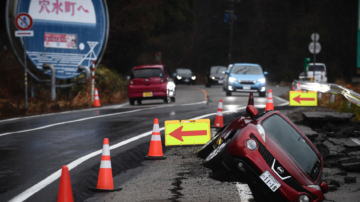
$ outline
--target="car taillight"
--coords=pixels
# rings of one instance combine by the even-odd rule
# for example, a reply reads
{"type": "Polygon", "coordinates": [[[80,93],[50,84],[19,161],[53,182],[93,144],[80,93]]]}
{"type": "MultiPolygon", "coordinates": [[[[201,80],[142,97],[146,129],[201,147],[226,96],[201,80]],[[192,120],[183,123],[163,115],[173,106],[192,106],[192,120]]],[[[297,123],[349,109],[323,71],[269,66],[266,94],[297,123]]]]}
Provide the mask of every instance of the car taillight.
{"type": "Polygon", "coordinates": [[[325,77],[327,77],[327,71],[325,71],[325,77]]]}
{"type": "Polygon", "coordinates": [[[308,75],[308,71],[306,71],[305,77],[309,76],[308,75]]]}

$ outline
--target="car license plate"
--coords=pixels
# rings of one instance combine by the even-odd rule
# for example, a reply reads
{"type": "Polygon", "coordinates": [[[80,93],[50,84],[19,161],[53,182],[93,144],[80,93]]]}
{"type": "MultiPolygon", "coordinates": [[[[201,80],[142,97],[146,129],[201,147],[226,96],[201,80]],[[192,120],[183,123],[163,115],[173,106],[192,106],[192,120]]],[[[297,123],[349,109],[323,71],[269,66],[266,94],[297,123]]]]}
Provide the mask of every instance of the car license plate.
{"type": "Polygon", "coordinates": [[[152,97],[152,92],[143,92],[143,97],[152,97]]]}
{"type": "Polygon", "coordinates": [[[278,189],[281,185],[272,175],[268,170],[264,170],[266,171],[264,172],[260,175],[261,180],[274,192],[278,189]]]}
{"type": "Polygon", "coordinates": [[[243,89],[246,90],[250,90],[251,88],[251,86],[249,85],[243,85],[243,89]]]}
{"type": "Polygon", "coordinates": [[[183,81],[188,82],[189,82],[189,79],[186,79],[183,81]]]}
{"type": "Polygon", "coordinates": [[[221,84],[223,83],[223,80],[218,80],[218,83],[221,84]]]}

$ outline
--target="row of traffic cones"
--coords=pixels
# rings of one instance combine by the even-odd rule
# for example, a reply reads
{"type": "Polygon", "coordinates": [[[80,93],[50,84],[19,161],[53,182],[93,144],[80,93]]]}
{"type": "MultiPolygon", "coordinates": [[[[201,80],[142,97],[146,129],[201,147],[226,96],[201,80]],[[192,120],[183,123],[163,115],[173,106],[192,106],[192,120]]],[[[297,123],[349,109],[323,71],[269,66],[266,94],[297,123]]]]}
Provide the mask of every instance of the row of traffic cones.
{"type": "MultiPolygon", "coordinates": [[[[98,177],[98,180],[96,188],[89,187],[90,190],[97,191],[117,191],[123,188],[114,188],[110,155],[109,139],[105,138],[103,142],[103,147],[100,166],[98,177]]],[[[163,154],[162,145],[159,127],[159,122],[157,118],[155,118],[152,133],[148,155],[145,158],[149,160],[161,160],[166,158],[163,154]]],[[[58,195],[58,202],[74,202],[73,197],[69,172],[68,167],[64,165],[62,168],[62,174],[61,174],[59,190],[58,195]]],[[[214,125],[216,127],[223,127],[223,112],[222,99],[220,99],[214,125]]],[[[274,110],[272,96],[272,91],[270,88],[265,111],[274,110]]],[[[253,93],[250,93],[248,103],[248,105],[254,105],[253,93]]],[[[98,96],[97,89],[95,89],[95,98],[98,96]]],[[[96,98],[94,103],[97,103],[96,98]]]]}
{"type": "MultiPolygon", "coordinates": [[[[223,127],[223,110],[222,99],[219,100],[219,101],[216,118],[215,117],[214,127],[221,128],[223,127]]],[[[273,100],[272,95],[272,91],[270,88],[269,91],[268,96],[265,109],[265,113],[267,111],[274,110],[273,100]]],[[[251,91],[249,95],[248,105],[250,105],[254,106],[254,101],[253,94],[251,91]]]]}
{"type": "MultiPolygon", "coordinates": [[[[95,191],[101,191],[105,192],[116,191],[122,190],[122,188],[114,188],[113,180],[111,163],[110,154],[109,139],[105,138],[103,143],[103,147],[100,166],[97,184],[96,188],[89,187],[90,190],[95,191]]],[[[154,123],[150,145],[148,155],[144,158],[151,160],[159,160],[167,158],[163,155],[162,146],[160,133],[159,126],[159,122],[157,118],[155,118],[154,123]]],[[[68,168],[65,164],[62,168],[62,174],[61,174],[59,190],[58,195],[58,202],[74,202],[73,197],[69,172],[68,168]]]]}

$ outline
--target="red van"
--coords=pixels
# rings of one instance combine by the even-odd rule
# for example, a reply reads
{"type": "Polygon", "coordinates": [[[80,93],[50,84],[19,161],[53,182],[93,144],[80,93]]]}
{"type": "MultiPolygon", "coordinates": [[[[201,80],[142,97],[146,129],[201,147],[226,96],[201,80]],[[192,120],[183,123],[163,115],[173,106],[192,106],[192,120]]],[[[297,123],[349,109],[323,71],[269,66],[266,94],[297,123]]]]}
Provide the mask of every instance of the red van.
{"type": "Polygon", "coordinates": [[[151,99],[163,99],[165,103],[175,102],[175,85],[171,78],[167,69],[162,65],[143,65],[139,66],[133,67],[130,77],[128,88],[128,93],[129,101],[130,105],[134,105],[135,99],[139,105],[142,103],[142,100],[151,99]]]}

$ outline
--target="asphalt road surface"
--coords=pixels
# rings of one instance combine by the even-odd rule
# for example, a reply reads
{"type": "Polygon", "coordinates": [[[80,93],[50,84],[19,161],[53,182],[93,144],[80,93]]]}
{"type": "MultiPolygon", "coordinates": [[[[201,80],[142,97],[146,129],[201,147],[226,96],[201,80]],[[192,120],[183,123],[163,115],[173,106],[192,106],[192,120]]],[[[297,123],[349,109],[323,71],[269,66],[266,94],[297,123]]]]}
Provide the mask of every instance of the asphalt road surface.
{"type": "MultiPolygon", "coordinates": [[[[144,158],[147,154],[154,118],[159,118],[160,128],[163,140],[163,134],[164,120],[178,120],[204,118],[209,118],[212,124],[215,118],[219,100],[223,99],[224,122],[230,122],[239,111],[244,111],[248,101],[249,93],[235,93],[227,98],[221,86],[214,86],[207,88],[200,86],[177,85],[176,103],[164,104],[162,100],[155,100],[143,101],[142,105],[131,106],[127,103],[118,105],[108,106],[93,109],[19,118],[0,121],[0,201],[57,201],[59,179],[62,165],[69,165],[73,193],[75,201],[98,200],[91,197],[100,197],[87,189],[90,187],[95,187],[99,168],[103,139],[109,137],[110,143],[112,167],[114,178],[122,176],[120,182],[115,180],[115,186],[121,186],[124,178],[131,182],[131,175],[119,175],[126,173],[140,173],[145,163],[144,158]]],[[[278,96],[289,91],[288,87],[267,86],[272,89],[275,107],[288,105],[287,101],[278,96]]],[[[265,108],[267,98],[260,98],[256,92],[254,98],[256,107],[265,108]]],[[[167,179],[162,179],[160,173],[154,173],[161,182],[168,183],[167,179]]],[[[208,190],[215,195],[219,187],[215,186],[208,190]]],[[[196,171],[197,175],[207,175],[207,171],[203,173],[196,171]]],[[[145,192],[149,191],[138,188],[137,192],[145,192]]],[[[174,167],[182,166],[173,161],[174,167]]],[[[238,200],[238,195],[235,188],[235,194],[238,200]]],[[[177,200],[164,197],[168,200],[177,200]]],[[[170,180],[170,185],[175,182],[170,180]]],[[[188,169],[183,172],[191,172],[188,169]]],[[[164,148],[164,153],[168,149],[164,148]]]]}

